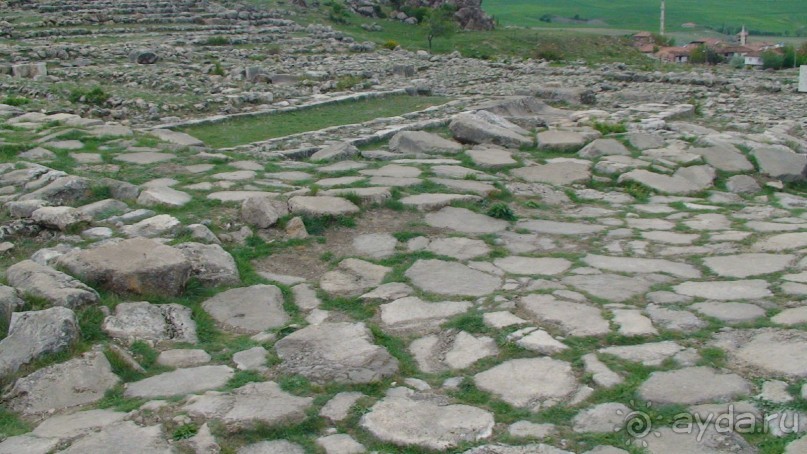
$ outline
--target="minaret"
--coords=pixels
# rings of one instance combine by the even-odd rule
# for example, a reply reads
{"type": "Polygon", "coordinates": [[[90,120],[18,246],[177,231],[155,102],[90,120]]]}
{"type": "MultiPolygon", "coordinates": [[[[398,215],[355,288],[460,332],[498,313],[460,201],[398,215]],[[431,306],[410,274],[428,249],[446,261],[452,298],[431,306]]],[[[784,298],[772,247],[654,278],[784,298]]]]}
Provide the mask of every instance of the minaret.
{"type": "Polygon", "coordinates": [[[746,29],[744,24],[740,33],[740,42],[741,46],[745,46],[747,43],[748,31],[747,33],[746,29]]]}
{"type": "Polygon", "coordinates": [[[660,35],[663,36],[665,35],[665,15],[666,11],[665,4],[665,0],[661,0],[661,5],[660,26],[660,35]]]}

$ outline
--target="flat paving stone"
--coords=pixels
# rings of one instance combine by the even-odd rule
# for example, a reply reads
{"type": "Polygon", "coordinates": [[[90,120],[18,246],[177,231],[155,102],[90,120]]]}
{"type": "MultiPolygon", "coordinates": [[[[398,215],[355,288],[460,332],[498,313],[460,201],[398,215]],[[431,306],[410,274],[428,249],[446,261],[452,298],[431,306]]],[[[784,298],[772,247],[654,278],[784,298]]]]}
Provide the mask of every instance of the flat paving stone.
{"type": "Polygon", "coordinates": [[[415,286],[427,292],[443,295],[472,296],[484,296],[494,292],[501,287],[503,281],[499,277],[472,269],[460,263],[437,260],[419,260],[407,270],[405,274],[415,286]]]}
{"type": "Polygon", "coordinates": [[[528,182],[539,183],[545,183],[555,185],[570,185],[576,183],[587,181],[591,178],[590,163],[584,164],[573,162],[556,162],[543,165],[536,165],[523,167],[515,169],[510,172],[515,177],[528,182]]]}
{"type": "Polygon", "coordinates": [[[647,276],[659,276],[657,275],[650,275],[629,277],[621,275],[607,273],[603,274],[568,276],[563,278],[562,282],[577,288],[596,297],[605,299],[615,302],[622,302],[630,299],[638,295],[646,293],[653,285],[666,281],[663,278],[659,279],[647,276]]]}
{"type": "Polygon", "coordinates": [[[154,398],[190,394],[211,389],[219,388],[225,385],[234,374],[234,370],[227,366],[219,365],[211,365],[180,369],[164,373],[135,382],[128,383],[124,392],[124,396],[130,398],[154,398]]]}
{"type": "Polygon", "coordinates": [[[586,235],[600,232],[605,230],[605,226],[586,224],[564,222],[545,220],[530,220],[526,221],[521,221],[517,223],[517,227],[525,229],[531,232],[558,235],[586,235]]]}
{"type": "Polygon", "coordinates": [[[791,266],[796,259],[796,255],[784,254],[752,253],[742,254],[723,256],[704,257],[703,263],[714,272],[722,277],[744,278],[749,277],[780,272],[791,266]]]}
{"type": "Polygon", "coordinates": [[[526,275],[555,275],[562,274],[571,267],[572,263],[566,259],[545,257],[541,258],[518,256],[511,256],[494,260],[494,265],[511,274],[526,275]]]}
{"type": "Polygon", "coordinates": [[[320,288],[330,294],[337,295],[358,295],[381,284],[384,278],[393,268],[386,267],[369,262],[353,258],[349,258],[340,262],[336,269],[325,273],[320,280],[320,288]]]}
{"type": "Polygon", "coordinates": [[[411,296],[398,299],[392,302],[380,306],[380,319],[386,331],[395,332],[406,332],[410,331],[425,332],[438,330],[440,325],[452,317],[466,312],[470,309],[471,303],[464,301],[427,302],[417,297],[411,296]]]}
{"type": "Polygon", "coordinates": [[[577,390],[578,385],[570,363],[549,358],[524,358],[509,360],[492,368],[474,375],[473,380],[477,387],[492,394],[515,407],[527,408],[533,411],[551,407],[564,401],[577,390]]]}
{"type": "Polygon", "coordinates": [[[363,175],[384,177],[403,178],[416,178],[421,175],[422,171],[416,167],[399,165],[397,164],[391,164],[375,169],[361,170],[359,173],[363,175]]]}
{"type": "Polygon", "coordinates": [[[456,202],[477,202],[480,200],[479,196],[466,194],[448,194],[431,193],[427,194],[418,194],[405,197],[399,201],[407,206],[413,207],[421,211],[431,211],[440,209],[456,202]]]}
{"type": "Polygon", "coordinates": [[[807,306],[802,306],[802,307],[786,309],[772,317],[771,321],[778,324],[790,326],[791,325],[795,325],[807,323],[807,306]]]}
{"type": "Polygon", "coordinates": [[[669,427],[654,428],[654,433],[641,439],[635,440],[634,445],[642,448],[650,454],[690,454],[694,453],[703,454],[757,454],[757,449],[753,447],[737,433],[723,430],[717,431],[713,425],[706,425],[705,427],[685,433],[681,433],[669,427]]]}
{"type": "Polygon", "coordinates": [[[322,216],[329,215],[334,216],[354,214],[360,211],[359,207],[346,199],[340,197],[326,196],[296,196],[289,199],[289,208],[292,213],[299,214],[317,216],[322,216]]]}
{"type": "Polygon", "coordinates": [[[192,200],[192,196],[187,193],[168,187],[154,187],[145,190],[140,193],[137,200],[138,204],[149,207],[160,206],[172,208],[176,208],[184,206],[192,200]]]}
{"type": "Polygon", "coordinates": [[[765,310],[756,305],[748,303],[716,302],[705,302],[692,305],[691,308],[703,315],[710,317],[715,318],[727,323],[740,323],[752,321],[765,316],[766,314],[765,310]]]}
{"type": "Polygon", "coordinates": [[[750,300],[770,297],[774,294],[769,290],[767,281],[761,280],[737,280],[735,281],[718,281],[698,282],[690,281],[679,284],[673,287],[674,291],[679,294],[692,297],[723,301],[734,300],[750,300]]]}
{"type": "Polygon", "coordinates": [[[373,234],[366,234],[355,237],[353,241],[353,248],[361,255],[376,259],[386,258],[392,256],[398,243],[397,239],[393,236],[387,233],[375,233],[373,234]]]}
{"type": "Polygon", "coordinates": [[[281,361],[281,368],[288,373],[301,375],[315,382],[325,384],[332,382],[353,384],[377,382],[398,372],[398,361],[384,348],[374,344],[371,332],[363,323],[326,323],[308,326],[289,335],[278,341],[274,346],[281,361]]]}
{"type": "Polygon", "coordinates": [[[428,225],[439,228],[447,228],[455,231],[467,233],[496,233],[504,230],[509,226],[508,222],[473,212],[464,208],[445,207],[436,212],[427,214],[425,220],[428,225]]]}
{"type": "Polygon", "coordinates": [[[522,297],[517,304],[536,322],[559,326],[561,330],[572,336],[595,336],[607,334],[611,331],[608,321],[604,319],[599,308],[585,304],[556,299],[553,295],[539,294],[533,294],[522,297]]]}
{"type": "Polygon", "coordinates": [[[134,164],[145,165],[158,163],[173,160],[176,156],[168,153],[152,152],[135,152],[133,153],[122,153],[115,156],[113,160],[134,164]]]}
{"type": "Polygon", "coordinates": [[[768,252],[776,252],[795,249],[801,249],[807,246],[807,232],[791,232],[771,236],[760,240],[752,246],[753,250],[768,252]]]}
{"type": "Polygon", "coordinates": [[[661,371],[653,372],[649,378],[639,387],[638,394],[643,400],[659,404],[678,404],[691,405],[714,402],[728,401],[751,393],[751,384],[739,375],[722,373],[707,367],[691,367],[672,371],[661,371]]]}
{"type": "Polygon", "coordinates": [[[701,276],[700,271],[695,267],[689,264],[660,259],[654,259],[627,257],[618,257],[589,254],[583,258],[584,262],[593,267],[609,271],[628,273],[665,273],[684,278],[697,278],[701,276]]]}
{"type": "MultiPolygon", "coordinates": [[[[296,396],[286,392],[275,381],[249,383],[228,393],[210,392],[200,395],[188,397],[186,404],[183,408],[189,416],[195,418],[218,419],[229,432],[235,432],[253,429],[259,426],[266,426],[271,427],[292,424],[300,422],[306,418],[306,411],[312,404],[314,398],[296,396]]],[[[274,453],[279,451],[267,451],[274,453]]]]}
{"type": "Polygon", "coordinates": [[[663,341],[661,342],[652,342],[627,346],[612,346],[599,349],[597,352],[615,356],[626,361],[638,362],[646,366],[659,366],[666,360],[673,357],[685,348],[673,341],[663,341]]]}
{"type": "Polygon", "coordinates": [[[394,388],[388,391],[387,396],[378,402],[361,418],[360,425],[380,440],[402,446],[411,446],[434,450],[444,450],[452,448],[464,442],[475,442],[488,438],[492,435],[494,424],[494,416],[489,412],[472,406],[456,404],[446,404],[438,401],[420,398],[412,395],[410,390],[403,388],[394,388]]]}
{"type": "Polygon", "coordinates": [[[777,329],[762,329],[758,330],[738,330],[715,334],[714,346],[724,349],[728,352],[730,361],[743,369],[762,376],[777,377],[807,378],[807,333],[799,330],[777,329]]]}
{"type": "Polygon", "coordinates": [[[489,246],[484,241],[460,237],[437,238],[428,243],[427,250],[436,254],[454,258],[458,260],[467,260],[489,254],[491,250],[489,246]]]}
{"type": "Polygon", "coordinates": [[[512,153],[505,149],[492,146],[477,146],[470,150],[468,150],[464,153],[478,166],[484,168],[494,168],[505,167],[518,164],[518,162],[512,158],[512,153]]]}
{"type": "Polygon", "coordinates": [[[231,289],[220,293],[202,303],[203,309],[224,328],[231,331],[253,334],[272,328],[282,327],[291,319],[283,308],[283,295],[279,288],[271,285],[256,285],[254,286],[231,289]]]}

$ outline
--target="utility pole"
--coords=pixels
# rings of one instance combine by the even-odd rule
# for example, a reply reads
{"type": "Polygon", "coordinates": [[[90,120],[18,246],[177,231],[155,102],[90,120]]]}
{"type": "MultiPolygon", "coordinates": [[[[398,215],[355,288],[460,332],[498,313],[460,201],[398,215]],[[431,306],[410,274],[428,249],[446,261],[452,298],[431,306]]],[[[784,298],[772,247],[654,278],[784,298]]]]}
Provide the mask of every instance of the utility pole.
{"type": "Polygon", "coordinates": [[[660,26],[660,35],[663,36],[665,35],[665,15],[666,13],[665,0],[661,0],[661,5],[660,26]]]}

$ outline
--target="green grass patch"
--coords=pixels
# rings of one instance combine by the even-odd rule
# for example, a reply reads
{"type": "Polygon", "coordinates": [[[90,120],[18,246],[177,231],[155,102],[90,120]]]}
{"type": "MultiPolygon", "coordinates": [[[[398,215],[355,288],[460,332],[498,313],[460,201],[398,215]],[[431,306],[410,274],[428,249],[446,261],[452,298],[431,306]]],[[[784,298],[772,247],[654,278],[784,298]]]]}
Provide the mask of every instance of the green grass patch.
{"type": "Polygon", "coordinates": [[[436,96],[414,96],[400,95],[356,101],[348,101],[309,108],[296,111],[231,119],[225,122],[187,127],[180,130],[204,141],[209,147],[224,148],[305,132],[341,125],[360,123],[382,117],[390,117],[421,110],[447,102],[448,98],[436,96]]]}
{"type": "Polygon", "coordinates": [[[266,380],[260,373],[253,371],[240,370],[242,371],[237,371],[234,375],[228,382],[225,386],[225,390],[230,390],[234,389],[239,388],[249,383],[254,382],[262,382],[266,380]]]}
{"type": "Polygon", "coordinates": [[[32,428],[29,424],[21,419],[14,413],[0,407],[0,439],[13,436],[19,435],[30,431],[32,428]]]}
{"type": "MultiPolygon", "coordinates": [[[[657,31],[659,15],[659,2],[648,2],[641,0],[620,0],[605,2],[594,2],[583,0],[544,0],[540,2],[529,0],[487,0],[483,5],[484,9],[505,24],[529,27],[547,27],[580,26],[657,31]],[[600,20],[589,25],[580,23],[568,24],[546,21],[548,16],[557,16],[565,18],[587,20],[600,20]]],[[[667,29],[673,31],[684,31],[682,24],[693,22],[701,26],[721,27],[726,26],[740,28],[744,23],[751,30],[795,34],[807,24],[807,13],[800,0],[778,0],[774,2],[762,2],[751,0],[714,0],[707,2],[695,0],[677,0],[667,4],[667,29]]]]}

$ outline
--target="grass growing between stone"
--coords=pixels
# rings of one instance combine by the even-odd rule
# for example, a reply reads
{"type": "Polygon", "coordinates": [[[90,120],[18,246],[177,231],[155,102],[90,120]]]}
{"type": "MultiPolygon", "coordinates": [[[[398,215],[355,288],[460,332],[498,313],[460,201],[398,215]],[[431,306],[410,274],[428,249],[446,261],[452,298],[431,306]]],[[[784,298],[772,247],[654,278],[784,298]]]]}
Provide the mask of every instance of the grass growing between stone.
{"type": "Polygon", "coordinates": [[[304,132],[313,131],[334,126],[361,123],[381,117],[390,117],[421,110],[447,102],[448,98],[437,96],[417,96],[398,95],[357,101],[349,101],[282,113],[236,118],[220,123],[191,126],[180,130],[198,138],[213,148],[225,148],[304,132]]]}

